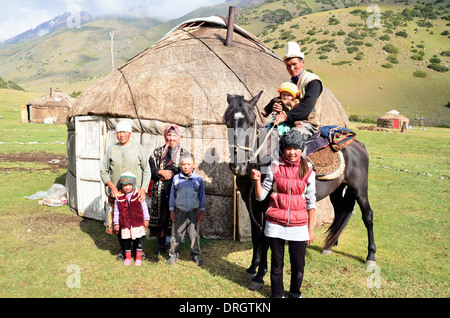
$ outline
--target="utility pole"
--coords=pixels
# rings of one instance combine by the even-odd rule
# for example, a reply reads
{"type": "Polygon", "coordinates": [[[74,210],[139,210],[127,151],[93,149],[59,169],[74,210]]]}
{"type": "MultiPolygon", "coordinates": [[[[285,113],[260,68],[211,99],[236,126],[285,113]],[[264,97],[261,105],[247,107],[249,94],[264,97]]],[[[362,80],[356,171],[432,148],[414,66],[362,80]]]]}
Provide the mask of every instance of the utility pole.
{"type": "Polygon", "coordinates": [[[114,32],[110,32],[111,44],[111,57],[112,67],[112,71],[116,70],[115,69],[114,60],[114,32]]]}

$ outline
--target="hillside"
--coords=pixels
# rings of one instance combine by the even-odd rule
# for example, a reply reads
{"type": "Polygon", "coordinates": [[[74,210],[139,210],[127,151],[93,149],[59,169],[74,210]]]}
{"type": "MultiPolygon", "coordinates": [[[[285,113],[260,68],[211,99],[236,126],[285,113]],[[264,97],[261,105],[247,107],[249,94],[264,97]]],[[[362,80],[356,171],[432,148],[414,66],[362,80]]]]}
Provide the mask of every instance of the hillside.
{"type": "Polygon", "coordinates": [[[0,75],[13,80],[29,91],[47,92],[50,86],[70,93],[74,91],[82,91],[112,71],[110,32],[114,32],[114,68],[119,67],[127,61],[150,46],[161,38],[171,29],[182,21],[195,17],[215,15],[228,15],[228,7],[239,3],[235,1],[222,4],[212,7],[200,8],[183,17],[163,23],[158,20],[150,18],[140,18],[96,17],[94,21],[84,24],[79,28],[72,28],[62,27],[53,32],[26,42],[17,44],[0,44],[0,75]]]}
{"type": "Polygon", "coordinates": [[[450,29],[449,22],[441,18],[448,17],[450,10],[445,4],[423,5],[391,5],[379,4],[380,14],[380,26],[375,28],[369,28],[367,23],[370,13],[367,6],[352,7],[307,14],[307,12],[317,10],[309,1],[272,1],[238,17],[243,27],[253,32],[270,47],[283,56],[287,41],[297,41],[305,53],[305,67],[319,75],[341,102],[349,115],[355,114],[363,118],[377,119],[377,117],[392,109],[398,110],[413,121],[417,117],[425,116],[427,125],[450,124],[450,109],[446,106],[450,99],[450,71],[448,73],[450,40],[448,34],[450,29]],[[429,68],[431,58],[433,62],[440,60],[439,66],[448,71],[440,72],[429,68]],[[385,46],[397,48],[398,53],[388,53],[385,46]],[[267,20],[270,16],[273,22],[278,16],[278,22],[269,24],[267,20]]]}
{"type": "Polygon", "coordinates": [[[392,109],[398,110],[412,120],[424,116],[428,125],[450,124],[450,108],[446,106],[450,100],[450,72],[446,71],[449,64],[449,23],[448,18],[450,7],[441,0],[425,0],[415,3],[403,2],[396,4],[392,1],[375,2],[381,14],[379,27],[369,28],[367,22],[373,21],[367,5],[360,6],[364,0],[242,0],[228,2],[212,7],[200,8],[183,17],[163,23],[157,20],[147,18],[135,19],[103,18],[87,23],[78,29],[61,28],[49,34],[18,44],[0,44],[0,76],[13,81],[29,91],[47,92],[49,87],[70,93],[84,90],[112,70],[110,32],[114,32],[114,67],[116,68],[157,41],[176,25],[190,18],[213,15],[227,15],[229,5],[237,6],[237,24],[257,36],[282,56],[288,40],[298,41],[306,54],[306,68],[318,74],[341,102],[349,115],[374,119],[392,109]],[[386,52],[386,46],[397,49],[397,53],[386,52]],[[443,73],[427,67],[432,64],[434,68],[440,67],[443,73]]]}
{"type": "Polygon", "coordinates": [[[24,89],[14,82],[9,80],[6,80],[1,77],[0,78],[0,89],[10,89],[15,90],[24,91],[24,89]]]}

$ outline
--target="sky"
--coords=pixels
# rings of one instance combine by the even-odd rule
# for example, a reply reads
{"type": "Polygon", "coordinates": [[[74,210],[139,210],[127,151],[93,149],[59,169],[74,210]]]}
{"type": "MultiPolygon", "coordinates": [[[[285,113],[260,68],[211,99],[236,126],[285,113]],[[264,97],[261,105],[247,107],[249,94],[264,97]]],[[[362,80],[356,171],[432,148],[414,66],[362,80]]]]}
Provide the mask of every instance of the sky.
{"type": "Polygon", "coordinates": [[[19,34],[35,27],[42,23],[47,21],[64,12],[87,11],[92,15],[115,14],[119,13],[138,14],[142,16],[157,17],[163,20],[168,20],[180,17],[200,7],[206,6],[210,6],[225,2],[225,0],[121,0],[19,0],[0,0],[0,37],[0,41],[4,41],[19,34]]]}

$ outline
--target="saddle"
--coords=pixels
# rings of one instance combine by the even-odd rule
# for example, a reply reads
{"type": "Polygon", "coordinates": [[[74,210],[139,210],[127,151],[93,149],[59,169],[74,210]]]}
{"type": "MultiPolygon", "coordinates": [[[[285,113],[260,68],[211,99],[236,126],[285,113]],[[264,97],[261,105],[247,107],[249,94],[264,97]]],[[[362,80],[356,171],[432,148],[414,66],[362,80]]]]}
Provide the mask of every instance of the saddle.
{"type": "Polygon", "coordinates": [[[343,155],[340,150],[349,145],[356,137],[356,133],[347,128],[336,126],[325,126],[319,128],[319,132],[314,135],[306,141],[307,146],[306,153],[306,158],[312,162],[316,177],[320,180],[333,180],[340,176],[345,171],[345,163],[343,155]]]}

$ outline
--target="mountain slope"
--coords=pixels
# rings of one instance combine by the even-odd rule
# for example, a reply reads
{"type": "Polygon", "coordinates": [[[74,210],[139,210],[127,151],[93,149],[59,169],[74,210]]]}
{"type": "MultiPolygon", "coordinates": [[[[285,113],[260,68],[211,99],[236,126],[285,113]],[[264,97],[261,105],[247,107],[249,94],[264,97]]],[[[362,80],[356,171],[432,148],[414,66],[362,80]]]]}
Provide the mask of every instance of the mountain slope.
{"type": "Polygon", "coordinates": [[[18,83],[27,90],[47,92],[49,87],[69,92],[82,91],[112,70],[110,32],[114,31],[114,64],[116,68],[157,41],[176,25],[191,18],[214,15],[228,16],[228,6],[237,6],[237,24],[257,36],[282,56],[286,42],[291,40],[299,42],[306,55],[306,67],[319,75],[341,102],[349,115],[374,119],[392,109],[396,109],[411,119],[424,116],[427,124],[450,124],[450,108],[445,107],[450,100],[450,72],[438,72],[429,68],[430,60],[438,58],[443,69],[449,65],[449,38],[446,34],[450,28],[448,22],[449,7],[439,0],[424,0],[420,3],[407,5],[403,3],[392,5],[394,1],[386,0],[378,4],[381,25],[377,28],[369,28],[367,23],[371,13],[367,5],[356,7],[345,7],[359,4],[365,0],[243,0],[227,2],[213,7],[200,8],[183,17],[163,23],[149,18],[133,19],[105,18],[90,22],[77,29],[60,28],[49,34],[18,44],[0,44],[0,76],[18,83]],[[389,53],[383,48],[388,44],[398,49],[398,53],[389,53]],[[425,78],[413,76],[418,70],[425,78]]]}
{"type": "Polygon", "coordinates": [[[30,40],[22,43],[10,44],[0,44],[0,75],[20,83],[25,89],[46,92],[50,86],[70,92],[84,90],[101,77],[112,71],[110,32],[114,32],[114,68],[118,67],[156,42],[175,26],[185,20],[197,17],[215,15],[228,15],[228,6],[238,4],[238,0],[211,7],[200,8],[180,18],[163,23],[158,20],[150,18],[102,18],[97,17],[94,21],[84,24],[79,28],[60,27],[51,33],[30,40]]]}
{"type": "Polygon", "coordinates": [[[448,30],[450,30],[448,22],[442,18],[448,17],[449,8],[442,4],[432,5],[379,5],[380,14],[380,24],[378,28],[368,28],[370,13],[367,6],[353,7],[302,15],[306,1],[291,2],[275,1],[256,8],[247,16],[241,16],[239,20],[244,20],[244,28],[258,32],[258,36],[283,57],[287,41],[297,41],[305,53],[305,67],[317,73],[334,93],[343,105],[349,115],[354,114],[376,120],[379,116],[392,109],[398,110],[413,121],[417,117],[425,116],[427,125],[450,124],[450,109],[446,106],[450,98],[450,72],[438,72],[427,67],[439,58],[439,65],[447,69],[450,63],[448,30]],[[269,24],[262,21],[270,15],[276,16],[275,11],[285,9],[294,16],[278,23],[269,24]],[[384,49],[387,45],[397,48],[398,53],[390,53],[384,49]],[[425,16],[420,11],[439,14],[432,18],[425,16]],[[425,74],[426,78],[414,77],[416,71],[420,74],[425,74]],[[297,3],[303,6],[296,6],[297,12],[291,7],[297,3]],[[410,17],[411,12],[418,16],[410,17]]]}

